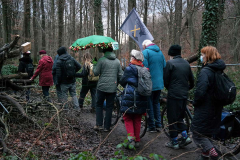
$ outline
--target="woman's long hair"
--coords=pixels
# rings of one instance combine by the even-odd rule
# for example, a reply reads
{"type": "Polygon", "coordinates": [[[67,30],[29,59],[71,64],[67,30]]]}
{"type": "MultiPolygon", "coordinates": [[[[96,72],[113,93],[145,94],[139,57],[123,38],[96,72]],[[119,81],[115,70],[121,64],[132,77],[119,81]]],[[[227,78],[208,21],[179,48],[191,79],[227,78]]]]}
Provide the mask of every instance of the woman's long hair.
{"type": "Polygon", "coordinates": [[[221,56],[216,48],[216,47],[211,46],[207,46],[201,49],[201,53],[204,53],[206,57],[206,62],[204,63],[213,63],[215,60],[220,59],[221,59],[221,56]]]}
{"type": "Polygon", "coordinates": [[[92,55],[88,52],[87,52],[83,54],[83,62],[86,67],[89,67],[90,62],[91,64],[92,59],[92,55]]]}

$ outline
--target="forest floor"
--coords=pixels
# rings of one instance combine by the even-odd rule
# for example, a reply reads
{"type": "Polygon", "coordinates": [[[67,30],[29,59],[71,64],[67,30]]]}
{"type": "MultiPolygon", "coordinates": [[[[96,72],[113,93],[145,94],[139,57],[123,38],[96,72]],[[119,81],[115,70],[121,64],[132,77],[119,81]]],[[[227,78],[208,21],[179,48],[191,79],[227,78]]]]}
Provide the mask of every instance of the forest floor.
{"type": "MultiPolygon", "coordinates": [[[[120,121],[117,127],[113,130],[111,134],[104,132],[99,132],[92,130],[95,123],[96,116],[94,113],[90,113],[90,108],[86,107],[79,112],[72,110],[60,110],[58,115],[53,106],[43,106],[45,105],[34,108],[29,108],[26,112],[35,120],[36,124],[33,124],[25,120],[23,120],[21,116],[12,115],[8,116],[8,121],[9,135],[6,141],[6,143],[10,151],[10,155],[3,155],[0,150],[0,159],[12,159],[17,157],[20,159],[67,159],[71,157],[71,154],[76,154],[80,152],[88,151],[95,154],[98,159],[106,160],[115,157],[119,158],[122,156],[114,156],[114,152],[120,150],[115,147],[124,141],[127,135],[124,124],[120,121]],[[104,140],[108,135],[108,139],[104,140]]],[[[141,139],[140,148],[133,150],[129,150],[121,148],[126,156],[131,156],[139,155],[147,157],[152,153],[159,154],[168,160],[172,159],[181,160],[194,160],[198,158],[200,154],[200,151],[193,142],[183,149],[175,150],[167,148],[163,145],[169,140],[163,132],[151,133],[147,132],[145,136],[141,139]]],[[[39,91],[32,91],[30,99],[33,97],[39,99],[39,91]]],[[[236,156],[228,159],[240,159],[240,155],[236,156]]],[[[22,96],[22,94],[17,96],[22,96]]]]}

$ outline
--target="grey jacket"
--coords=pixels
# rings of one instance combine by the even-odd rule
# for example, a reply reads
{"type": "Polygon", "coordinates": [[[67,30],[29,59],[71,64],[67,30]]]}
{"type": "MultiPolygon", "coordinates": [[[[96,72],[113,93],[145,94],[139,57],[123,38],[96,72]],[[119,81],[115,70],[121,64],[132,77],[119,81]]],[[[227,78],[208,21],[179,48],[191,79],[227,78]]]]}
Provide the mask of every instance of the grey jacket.
{"type": "Polygon", "coordinates": [[[99,79],[97,86],[97,89],[101,91],[111,93],[116,92],[118,83],[123,73],[122,69],[120,65],[120,61],[116,58],[116,55],[112,52],[106,52],[103,57],[99,59],[95,67],[94,65],[93,71],[95,76],[100,76],[99,79]]]}

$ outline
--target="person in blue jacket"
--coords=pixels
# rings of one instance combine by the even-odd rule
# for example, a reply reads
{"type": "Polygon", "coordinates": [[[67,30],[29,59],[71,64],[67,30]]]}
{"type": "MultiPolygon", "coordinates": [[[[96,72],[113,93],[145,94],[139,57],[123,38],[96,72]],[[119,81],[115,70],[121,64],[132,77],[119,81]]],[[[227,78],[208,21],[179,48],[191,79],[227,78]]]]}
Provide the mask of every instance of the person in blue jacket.
{"type": "Polygon", "coordinates": [[[128,143],[127,148],[132,149],[128,146],[131,145],[137,148],[139,147],[140,137],[141,122],[142,116],[146,111],[147,105],[147,101],[148,97],[144,96],[142,96],[137,92],[135,90],[138,86],[138,70],[136,66],[144,67],[143,66],[143,54],[139,51],[135,50],[131,50],[131,60],[129,66],[124,70],[124,74],[120,80],[120,84],[125,88],[123,92],[121,103],[121,113],[125,113],[123,117],[123,118],[127,132],[134,139],[130,139],[128,143]]]}
{"type": "Polygon", "coordinates": [[[161,92],[161,91],[164,87],[163,76],[163,70],[166,66],[166,62],[164,56],[158,46],[149,40],[144,40],[142,44],[144,50],[143,52],[144,58],[143,65],[147,68],[149,68],[151,76],[152,84],[152,95],[149,97],[148,102],[148,112],[149,116],[148,121],[148,131],[153,132],[160,131],[161,127],[161,122],[160,105],[159,100],[161,92]]]}

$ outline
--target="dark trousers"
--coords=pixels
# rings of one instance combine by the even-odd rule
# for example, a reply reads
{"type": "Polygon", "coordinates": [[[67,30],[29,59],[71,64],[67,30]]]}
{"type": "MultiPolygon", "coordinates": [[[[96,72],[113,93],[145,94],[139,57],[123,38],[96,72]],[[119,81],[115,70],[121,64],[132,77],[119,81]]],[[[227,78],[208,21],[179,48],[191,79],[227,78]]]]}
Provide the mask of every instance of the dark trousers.
{"type": "Polygon", "coordinates": [[[168,98],[167,103],[167,115],[169,127],[170,137],[173,138],[177,137],[178,136],[178,132],[183,132],[181,131],[187,130],[187,126],[185,125],[183,121],[185,113],[187,101],[186,99],[180,100],[176,99],[172,99],[168,98]]]}
{"type": "Polygon", "coordinates": [[[47,96],[49,96],[49,90],[50,86],[42,86],[43,95],[46,97],[47,96]]]}
{"type": "Polygon", "coordinates": [[[110,129],[111,125],[112,111],[114,105],[114,101],[116,94],[116,92],[112,93],[103,92],[99,90],[97,90],[97,94],[96,111],[96,125],[98,126],[102,126],[103,124],[103,105],[105,98],[106,100],[106,112],[104,120],[104,128],[109,129],[110,129]]]}
{"type": "Polygon", "coordinates": [[[95,108],[96,106],[96,86],[82,86],[82,88],[80,92],[79,103],[79,105],[83,105],[85,97],[87,94],[89,90],[90,90],[92,101],[92,108],[95,108]]]}
{"type": "Polygon", "coordinates": [[[153,129],[162,127],[161,126],[161,118],[160,105],[159,100],[161,92],[161,90],[156,90],[158,91],[152,91],[152,95],[149,97],[148,98],[148,116],[149,114],[148,123],[148,128],[153,129]]]}

